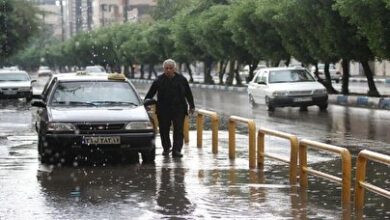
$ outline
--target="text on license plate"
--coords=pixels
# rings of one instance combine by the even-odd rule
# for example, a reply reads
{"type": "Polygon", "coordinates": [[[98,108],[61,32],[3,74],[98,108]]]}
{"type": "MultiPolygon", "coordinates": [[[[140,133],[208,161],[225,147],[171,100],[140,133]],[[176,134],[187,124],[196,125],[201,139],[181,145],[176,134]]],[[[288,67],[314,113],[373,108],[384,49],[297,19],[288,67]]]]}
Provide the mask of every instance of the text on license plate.
{"type": "Polygon", "coordinates": [[[307,102],[312,101],[312,98],[310,97],[301,97],[297,98],[294,98],[293,101],[296,102],[307,102]]]}
{"type": "Polygon", "coordinates": [[[115,144],[120,144],[120,137],[118,136],[114,136],[110,137],[84,137],[83,140],[83,144],[92,145],[98,145],[115,144]]]}

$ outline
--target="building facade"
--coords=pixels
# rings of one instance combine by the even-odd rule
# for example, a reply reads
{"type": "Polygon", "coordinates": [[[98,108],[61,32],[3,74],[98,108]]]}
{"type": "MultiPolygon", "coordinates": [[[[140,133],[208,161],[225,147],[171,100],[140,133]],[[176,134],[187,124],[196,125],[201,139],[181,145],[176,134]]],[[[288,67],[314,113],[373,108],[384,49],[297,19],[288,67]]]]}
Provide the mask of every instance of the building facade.
{"type": "Polygon", "coordinates": [[[53,34],[56,37],[64,40],[69,38],[80,32],[88,31],[97,28],[104,26],[109,26],[113,24],[128,22],[132,22],[144,19],[150,18],[150,11],[156,4],[156,0],[33,0],[42,11],[42,19],[49,28],[52,28],[53,34]]]}

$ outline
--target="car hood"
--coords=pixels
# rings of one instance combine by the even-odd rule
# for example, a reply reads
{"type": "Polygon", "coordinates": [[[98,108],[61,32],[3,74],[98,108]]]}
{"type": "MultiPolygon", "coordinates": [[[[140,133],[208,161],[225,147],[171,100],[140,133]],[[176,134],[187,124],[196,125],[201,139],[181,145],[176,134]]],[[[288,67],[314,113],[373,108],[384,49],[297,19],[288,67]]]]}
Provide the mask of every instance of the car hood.
{"type": "Polygon", "coordinates": [[[25,87],[29,87],[31,86],[31,82],[29,81],[0,81],[0,88],[14,88],[25,87]]]}
{"type": "Polygon", "coordinates": [[[316,81],[311,81],[313,82],[309,82],[289,83],[277,83],[269,84],[269,88],[272,90],[287,91],[305,91],[319,89],[325,89],[325,87],[320,83],[316,81]]]}
{"type": "Polygon", "coordinates": [[[146,121],[150,119],[144,107],[143,106],[139,106],[134,108],[128,107],[72,107],[48,107],[48,113],[49,121],[62,122],[97,122],[132,121],[146,121]]]}

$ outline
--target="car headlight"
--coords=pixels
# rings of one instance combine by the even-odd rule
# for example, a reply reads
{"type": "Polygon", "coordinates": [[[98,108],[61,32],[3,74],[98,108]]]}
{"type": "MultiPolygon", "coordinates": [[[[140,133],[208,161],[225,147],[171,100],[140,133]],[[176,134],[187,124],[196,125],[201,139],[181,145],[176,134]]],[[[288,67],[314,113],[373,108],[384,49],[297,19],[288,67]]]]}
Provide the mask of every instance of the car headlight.
{"type": "Polygon", "coordinates": [[[313,94],[318,95],[320,95],[327,94],[327,90],[325,89],[316,89],[318,90],[314,90],[313,94]]]}
{"type": "Polygon", "coordinates": [[[272,93],[273,98],[274,97],[287,96],[288,94],[288,92],[286,91],[276,91],[272,93]]]}
{"type": "Polygon", "coordinates": [[[140,121],[138,122],[130,122],[126,125],[125,129],[128,130],[138,130],[149,129],[153,129],[153,126],[151,122],[147,121],[140,121]]]}
{"type": "Polygon", "coordinates": [[[73,124],[69,123],[48,123],[47,127],[48,131],[76,131],[76,127],[73,124]]]}

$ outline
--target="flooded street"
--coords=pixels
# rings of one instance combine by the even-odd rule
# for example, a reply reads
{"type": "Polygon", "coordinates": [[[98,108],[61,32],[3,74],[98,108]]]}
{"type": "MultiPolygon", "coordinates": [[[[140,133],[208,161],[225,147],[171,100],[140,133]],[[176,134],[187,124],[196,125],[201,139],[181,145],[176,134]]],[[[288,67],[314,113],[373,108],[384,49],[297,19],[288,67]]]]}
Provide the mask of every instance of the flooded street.
{"type": "MultiPolygon", "coordinates": [[[[290,185],[288,176],[289,172],[288,166],[276,161],[267,160],[263,171],[248,168],[248,137],[245,127],[237,127],[240,133],[236,137],[236,160],[228,160],[228,137],[226,122],[228,115],[236,115],[255,119],[258,128],[264,127],[295,134],[299,137],[349,148],[353,157],[352,167],[355,167],[355,158],[360,149],[367,149],[388,154],[390,143],[389,127],[390,112],[330,106],[328,112],[320,112],[309,107],[309,112],[300,112],[296,109],[281,109],[271,114],[265,111],[265,106],[252,110],[247,104],[247,100],[233,94],[221,95],[215,91],[210,95],[205,91],[194,90],[198,107],[225,113],[221,118],[218,154],[211,154],[211,133],[208,128],[204,133],[203,148],[196,148],[196,130],[190,130],[190,143],[183,148],[184,157],[180,159],[161,156],[162,151],[159,136],[156,141],[157,151],[155,164],[116,164],[107,163],[102,165],[86,164],[74,167],[72,165],[59,167],[44,166],[38,162],[37,139],[33,122],[36,109],[31,107],[22,100],[1,100],[0,116],[0,219],[209,219],[213,218],[228,219],[390,219],[390,200],[366,191],[365,213],[357,217],[352,210],[341,210],[341,186],[309,175],[309,188],[305,191],[297,185],[290,185]]],[[[308,161],[313,168],[326,171],[335,175],[340,175],[341,169],[340,159],[330,154],[312,152],[308,161]]],[[[376,164],[368,164],[367,180],[390,190],[389,167],[376,164]]],[[[269,152],[288,158],[287,143],[276,138],[266,138],[266,145],[269,152]]]]}

